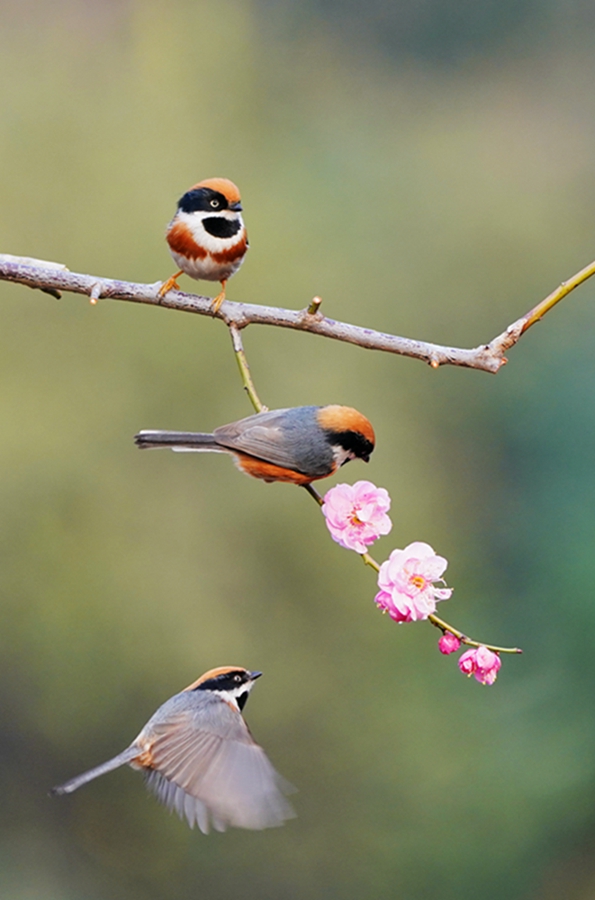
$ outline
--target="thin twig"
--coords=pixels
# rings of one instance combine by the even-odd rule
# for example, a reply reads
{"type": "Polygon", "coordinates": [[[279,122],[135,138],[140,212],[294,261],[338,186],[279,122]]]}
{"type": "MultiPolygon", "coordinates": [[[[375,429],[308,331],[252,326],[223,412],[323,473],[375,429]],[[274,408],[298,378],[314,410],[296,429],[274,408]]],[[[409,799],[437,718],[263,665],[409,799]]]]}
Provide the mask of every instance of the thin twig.
{"type": "MultiPolygon", "coordinates": [[[[535,322],[539,321],[552,307],[595,273],[595,261],[562,284],[544,300],[488,343],[472,349],[448,347],[389,334],[327,318],[318,311],[311,313],[312,305],[299,311],[267,306],[224,301],[215,316],[239,331],[252,323],[309,332],[362,347],[419,359],[436,368],[442,365],[462,366],[495,373],[507,362],[505,354],[535,322]]],[[[70,272],[56,263],[0,254],[0,279],[54,293],[62,290],[86,295],[96,302],[99,297],[164,307],[212,317],[212,298],[173,290],[161,298],[158,293],[161,283],[143,284],[103,278],[70,272]]]]}
{"type": "Polygon", "coordinates": [[[540,321],[544,315],[575,289],[595,274],[595,260],[567,280],[563,282],[543,300],[507,328],[505,332],[493,339],[489,346],[496,355],[502,357],[505,352],[517,343],[521,336],[533,325],[540,321]]]}
{"type": "Polygon", "coordinates": [[[325,503],[321,496],[311,484],[302,485],[306,491],[310,494],[320,507],[325,503]]]}
{"type": "Polygon", "coordinates": [[[250,368],[244,350],[240,332],[236,326],[232,324],[229,327],[233,348],[241,375],[243,386],[256,412],[265,412],[269,409],[261,403],[255,388],[250,372],[250,368]]]}
{"type": "MultiPolygon", "coordinates": [[[[266,411],[258,396],[250,375],[249,365],[244,351],[240,333],[235,326],[230,325],[233,349],[237,359],[244,388],[257,412],[266,411]]],[[[523,653],[519,648],[506,648],[482,643],[469,638],[460,631],[435,615],[429,615],[428,620],[443,632],[449,632],[457,637],[462,643],[474,647],[486,646],[491,652],[504,653],[523,653]]],[[[311,483],[302,486],[320,507],[324,504],[323,498],[311,483]]],[[[373,568],[376,572],[380,572],[380,565],[369,553],[365,552],[360,555],[365,565],[373,568]]]]}
{"type": "Polygon", "coordinates": [[[497,653],[522,654],[523,652],[521,648],[511,648],[501,647],[494,645],[480,643],[470,638],[441,619],[434,614],[430,614],[427,619],[443,632],[448,632],[454,635],[463,643],[469,646],[476,647],[484,646],[493,652],[497,653]]]}

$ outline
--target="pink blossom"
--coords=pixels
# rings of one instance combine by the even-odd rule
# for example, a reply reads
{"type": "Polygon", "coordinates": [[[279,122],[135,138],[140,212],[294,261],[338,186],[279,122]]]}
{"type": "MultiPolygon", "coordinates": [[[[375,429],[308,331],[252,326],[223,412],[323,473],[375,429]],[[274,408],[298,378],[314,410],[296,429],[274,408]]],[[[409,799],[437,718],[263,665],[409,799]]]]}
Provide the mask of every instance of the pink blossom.
{"type": "Polygon", "coordinates": [[[481,683],[487,685],[492,685],[495,681],[499,670],[501,666],[501,660],[498,654],[491,651],[485,646],[471,649],[462,654],[458,661],[460,671],[470,677],[472,674],[481,683]]]}
{"type": "Polygon", "coordinates": [[[359,553],[365,553],[368,546],[381,535],[388,534],[392,527],[392,523],[387,513],[390,507],[390,497],[385,489],[377,487],[369,481],[359,481],[352,485],[339,483],[325,494],[322,511],[326,519],[326,523],[333,539],[346,549],[354,550],[359,553]]]}
{"type": "Polygon", "coordinates": [[[441,577],[448,564],[446,559],[435,554],[431,546],[423,542],[413,542],[402,550],[393,550],[388,560],[381,565],[378,580],[379,591],[375,598],[377,605],[388,612],[393,619],[399,622],[406,622],[424,619],[435,612],[436,602],[450,598],[453,589],[434,587],[434,581],[445,583],[441,577]]]}
{"type": "Polygon", "coordinates": [[[440,652],[446,655],[456,652],[460,646],[460,639],[450,632],[445,632],[438,641],[438,645],[440,652]]]}
{"type": "Polygon", "coordinates": [[[470,649],[462,654],[458,661],[459,668],[462,673],[468,676],[470,676],[474,674],[477,668],[476,663],[476,649],[470,649]]]}

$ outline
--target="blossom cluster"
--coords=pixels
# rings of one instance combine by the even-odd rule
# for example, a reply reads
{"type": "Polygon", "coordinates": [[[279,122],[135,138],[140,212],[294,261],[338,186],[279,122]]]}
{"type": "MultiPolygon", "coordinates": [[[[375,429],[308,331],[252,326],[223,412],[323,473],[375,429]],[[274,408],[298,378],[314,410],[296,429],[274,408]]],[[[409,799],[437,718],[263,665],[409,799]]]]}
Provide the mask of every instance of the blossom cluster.
{"type": "MultiPolygon", "coordinates": [[[[448,564],[445,558],[436,554],[432,547],[425,542],[415,541],[404,548],[393,550],[388,559],[380,565],[378,576],[378,592],[375,597],[376,604],[396,622],[401,623],[423,620],[435,613],[437,602],[451,598],[452,589],[446,586],[443,576],[448,564]]],[[[374,541],[390,532],[392,523],[387,513],[390,508],[390,498],[387,491],[367,481],[358,481],[354,485],[340,484],[328,490],[321,508],[332,538],[343,547],[364,554],[374,541]]],[[[484,646],[478,646],[465,651],[458,660],[459,671],[486,685],[493,685],[501,665],[500,656],[484,646]]],[[[447,655],[460,649],[461,638],[446,629],[438,643],[440,652],[447,655]]]]}
{"type": "MultiPolygon", "coordinates": [[[[457,662],[461,672],[469,677],[473,675],[479,682],[485,685],[490,685],[494,683],[501,665],[501,660],[498,654],[490,650],[484,645],[472,648],[463,653],[457,662]]],[[[454,634],[447,631],[442,636],[438,642],[439,651],[446,655],[455,652],[460,648],[461,640],[454,634]]]]}

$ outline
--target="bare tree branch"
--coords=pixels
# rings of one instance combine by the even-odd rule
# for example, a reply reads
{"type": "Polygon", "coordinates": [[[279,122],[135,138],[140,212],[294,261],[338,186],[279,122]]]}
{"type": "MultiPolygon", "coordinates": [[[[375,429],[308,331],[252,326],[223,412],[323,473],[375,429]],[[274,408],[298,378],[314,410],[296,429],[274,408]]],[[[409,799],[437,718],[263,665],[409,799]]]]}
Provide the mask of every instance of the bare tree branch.
{"type": "MultiPolygon", "coordinates": [[[[114,299],[160,306],[220,318],[228,326],[244,389],[257,413],[266,409],[259,397],[252,379],[241,336],[241,330],[251,324],[264,324],[306,331],[372,349],[382,350],[423,360],[436,368],[443,364],[459,365],[495,373],[505,363],[504,352],[516,343],[522,334],[573,289],[595,273],[595,262],[578,273],[488,344],[471,350],[450,348],[382,333],[325,318],[319,311],[321,299],[315,296],[307,308],[298,312],[279,308],[225,301],[217,312],[213,313],[211,298],[171,290],[163,297],[159,297],[160,282],[150,285],[100,278],[71,272],[62,264],[23,257],[0,254],[0,279],[36,288],[59,298],[61,289],[87,295],[93,305],[100,299],[114,299]]],[[[430,614],[429,621],[444,633],[449,632],[463,643],[473,647],[484,646],[496,653],[522,653],[521,649],[481,644],[436,616],[430,614]]],[[[364,564],[379,572],[381,566],[367,553],[360,554],[364,564]]],[[[324,500],[311,484],[303,486],[320,507],[324,500]]]]}
{"type": "MultiPolygon", "coordinates": [[[[215,315],[237,333],[250,324],[266,325],[304,331],[356,345],[363,348],[384,351],[421,360],[436,368],[442,365],[455,365],[496,373],[507,361],[504,355],[534,323],[538,321],[556,304],[595,273],[595,261],[561,285],[540,303],[486,344],[470,349],[447,347],[384,333],[327,318],[320,313],[320,298],[315,298],[307,308],[298,311],[268,306],[225,301],[215,315]]],[[[160,282],[153,284],[134,283],[71,272],[61,264],[0,253],[0,279],[25,285],[59,297],[62,290],[87,295],[94,304],[101,298],[148,304],[213,317],[212,298],[172,290],[164,297],[159,297],[160,282]]]]}

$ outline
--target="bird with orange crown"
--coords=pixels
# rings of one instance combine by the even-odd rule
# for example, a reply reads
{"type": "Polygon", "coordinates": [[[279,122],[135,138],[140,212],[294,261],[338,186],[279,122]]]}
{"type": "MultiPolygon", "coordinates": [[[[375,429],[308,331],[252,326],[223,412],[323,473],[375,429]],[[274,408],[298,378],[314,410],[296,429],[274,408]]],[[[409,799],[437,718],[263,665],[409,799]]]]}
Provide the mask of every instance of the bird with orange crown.
{"type": "Polygon", "coordinates": [[[239,190],[233,182],[225,178],[211,178],[202,181],[190,188],[179,200],[177,210],[167,229],[166,238],[172,256],[179,270],[163,283],[158,296],[163,297],[173,288],[180,289],[176,279],[184,273],[197,280],[218,281],[221,285],[221,292],[213,299],[212,312],[217,312],[225,298],[227,281],[241,266],[249,245],[246,230],[241,214],[242,208],[239,190]]]}

